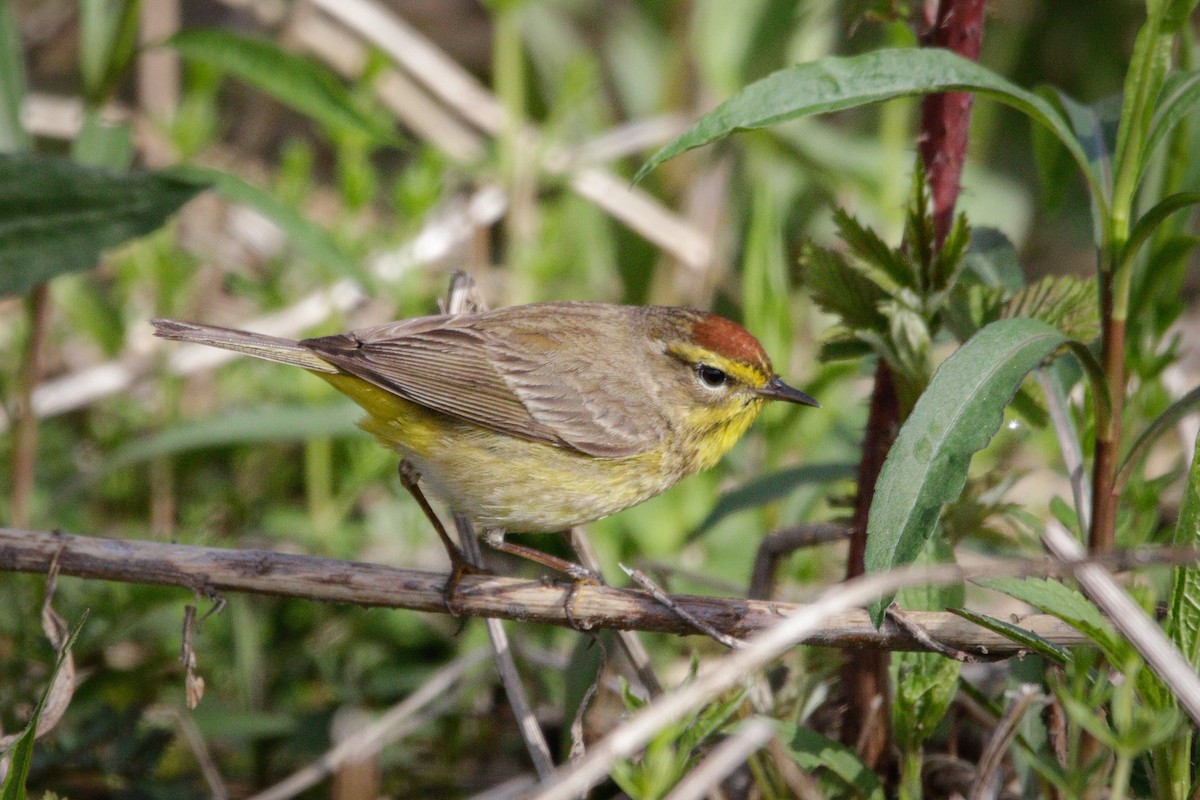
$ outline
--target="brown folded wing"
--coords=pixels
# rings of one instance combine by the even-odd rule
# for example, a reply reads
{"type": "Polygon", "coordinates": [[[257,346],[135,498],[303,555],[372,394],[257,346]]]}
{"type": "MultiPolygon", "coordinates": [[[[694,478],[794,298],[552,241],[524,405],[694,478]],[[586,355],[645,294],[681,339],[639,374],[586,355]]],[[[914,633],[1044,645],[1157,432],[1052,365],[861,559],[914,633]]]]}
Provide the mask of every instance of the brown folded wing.
{"type": "Polygon", "coordinates": [[[593,456],[612,457],[632,455],[654,446],[665,421],[656,405],[644,363],[631,368],[627,358],[634,326],[627,324],[605,326],[611,335],[597,341],[597,324],[633,310],[595,304],[547,304],[531,315],[528,305],[473,315],[424,317],[302,342],[325,359],[349,373],[432,409],[502,433],[579,450],[593,456]],[[545,312],[555,314],[555,325],[545,325],[545,312]]]}

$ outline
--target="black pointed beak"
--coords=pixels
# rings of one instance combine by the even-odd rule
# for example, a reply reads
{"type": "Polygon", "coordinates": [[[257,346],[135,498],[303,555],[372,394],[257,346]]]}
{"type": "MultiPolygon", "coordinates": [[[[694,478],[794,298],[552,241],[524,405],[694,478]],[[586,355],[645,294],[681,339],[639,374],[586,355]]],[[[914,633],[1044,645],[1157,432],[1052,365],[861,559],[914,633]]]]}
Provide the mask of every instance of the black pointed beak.
{"type": "Polygon", "coordinates": [[[781,400],[798,404],[816,407],[820,407],[819,402],[807,394],[792,387],[783,382],[779,377],[775,376],[758,392],[759,396],[773,400],[781,400]]]}

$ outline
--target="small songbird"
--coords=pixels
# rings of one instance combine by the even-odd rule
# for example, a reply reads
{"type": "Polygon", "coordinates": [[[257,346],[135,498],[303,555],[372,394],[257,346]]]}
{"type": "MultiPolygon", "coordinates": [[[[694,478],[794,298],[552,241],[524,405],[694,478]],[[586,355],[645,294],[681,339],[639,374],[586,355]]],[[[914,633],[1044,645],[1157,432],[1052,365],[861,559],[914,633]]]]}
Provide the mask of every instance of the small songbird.
{"type": "MultiPolygon", "coordinates": [[[[685,308],[561,302],[515,306],[480,313],[420,317],[325,337],[294,341],[254,333],[165,319],[153,320],[157,336],[217,347],[307,369],[359,404],[368,413],[361,426],[398,452],[412,469],[401,474],[435,524],[457,569],[465,562],[415,487],[417,477],[456,514],[463,515],[487,531],[555,532],[610,515],[660,494],[682,478],[714,465],[743,435],[769,399],[816,406],[816,400],[780,380],[761,344],[740,325],[711,313],[685,308]]],[[[505,549],[538,552],[509,543],[505,549]]]]}

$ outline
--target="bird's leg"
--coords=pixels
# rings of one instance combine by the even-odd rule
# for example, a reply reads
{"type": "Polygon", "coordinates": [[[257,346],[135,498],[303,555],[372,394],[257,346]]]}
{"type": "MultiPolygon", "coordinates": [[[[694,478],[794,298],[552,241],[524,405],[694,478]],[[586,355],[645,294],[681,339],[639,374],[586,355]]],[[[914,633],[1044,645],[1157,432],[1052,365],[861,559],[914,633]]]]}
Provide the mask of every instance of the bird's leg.
{"type": "Polygon", "coordinates": [[[443,600],[448,612],[455,616],[459,616],[453,605],[453,596],[463,575],[469,573],[480,572],[480,569],[471,564],[458,546],[449,535],[419,486],[419,473],[414,465],[406,459],[402,459],[399,464],[398,474],[402,485],[416,501],[435,530],[445,548],[451,564],[451,574],[443,589],[443,600]]]}
{"type": "Polygon", "coordinates": [[[581,582],[592,584],[602,583],[600,577],[584,566],[530,547],[505,540],[505,531],[500,528],[485,528],[480,538],[492,548],[539,564],[581,582]]]}
{"type": "Polygon", "coordinates": [[[566,575],[572,580],[563,608],[567,621],[572,628],[578,631],[587,631],[586,627],[579,623],[573,612],[573,606],[580,587],[584,585],[604,585],[602,577],[586,567],[530,547],[510,542],[505,539],[505,531],[500,528],[488,528],[483,531],[481,539],[493,549],[532,561],[548,568],[566,575]]]}

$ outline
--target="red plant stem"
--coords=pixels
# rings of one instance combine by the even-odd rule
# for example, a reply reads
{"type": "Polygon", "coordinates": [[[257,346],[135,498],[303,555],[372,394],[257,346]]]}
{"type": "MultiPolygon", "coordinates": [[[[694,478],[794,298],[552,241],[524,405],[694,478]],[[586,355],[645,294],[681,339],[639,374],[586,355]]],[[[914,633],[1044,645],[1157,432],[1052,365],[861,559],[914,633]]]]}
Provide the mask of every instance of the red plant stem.
{"type": "Polygon", "coordinates": [[[24,527],[28,525],[33,488],[38,434],[37,418],[32,405],[32,396],[40,377],[43,345],[49,307],[49,290],[47,284],[43,283],[34,287],[28,302],[29,331],[25,359],[20,381],[16,423],[14,433],[14,448],[12,466],[12,494],[11,520],[14,527],[24,527]]]}
{"type": "MultiPolygon", "coordinates": [[[[921,126],[918,144],[932,197],[936,243],[940,248],[952,225],[966,150],[972,104],[971,94],[954,92],[928,96],[923,100],[921,126]]],[[[846,577],[863,574],[867,521],[877,479],[900,423],[898,402],[890,369],[881,360],[877,368],[859,475],[846,577]]],[[[842,675],[847,705],[843,716],[842,742],[859,745],[859,756],[873,768],[888,754],[890,725],[886,717],[871,712],[876,708],[886,709],[888,704],[876,705],[887,686],[887,660],[879,654],[857,654],[843,666],[842,675]],[[863,735],[864,726],[873,727],[863,735]]],[[[976,61],[981,48],[986,0],[940,0],[935,14],[930,14],[932,26],[920,37],[924,46],[945,48],[976,61]]],[[[926,3],[927,14],[934,4],[926,3]]]]}
{"type": "MultiPolygon", "coordinates": [[[[952,223],[966,151],[973,98],[971,93],[949,92],[925,96],[922,105],[921,133],[918,142],[933,200],[933,215],[938,247],[942,245],[952,223]]],[[[971,60],[978,60],[981,48],[986,0],[944,0],[940,3],[934,25],[921,36],[924,46],[948,49],[971,60]]]]}
{"type": "MultiPolygon", "coordinates": [[[[847,565],[847,581],[863,574],[868,517],[878,478],[899,426],[900,408],[891,371],[884,360],[878,359],[862,453],[857,476],[857,490],[847,565]]],[[[876,701],[886,693],[888,654],[881,652],[860,652],[847,659],[842,668],[842,682],[846,695],[846,706],[842,721],[842,741],[847,745],[860,747],[858,754],[869,767],[876,768],[889,753],[890,723],[887,704],[876,701]]]]}
{"type": "Polygon", "coordinates": [[[1097,553],[1112,549],[1115,543],[1115,528],[1118,497],[1115,484],[1123,402],[1125,389],[1125,321],[1113,319],[1113,272],[1102,272],[1100,277],[1102,320],[1101,358],[1112,404],[1111,415],[1107,425],[1098,426],[1093,469],[1093,510],[1089,541],[1089,552],[1097,553]]]}

